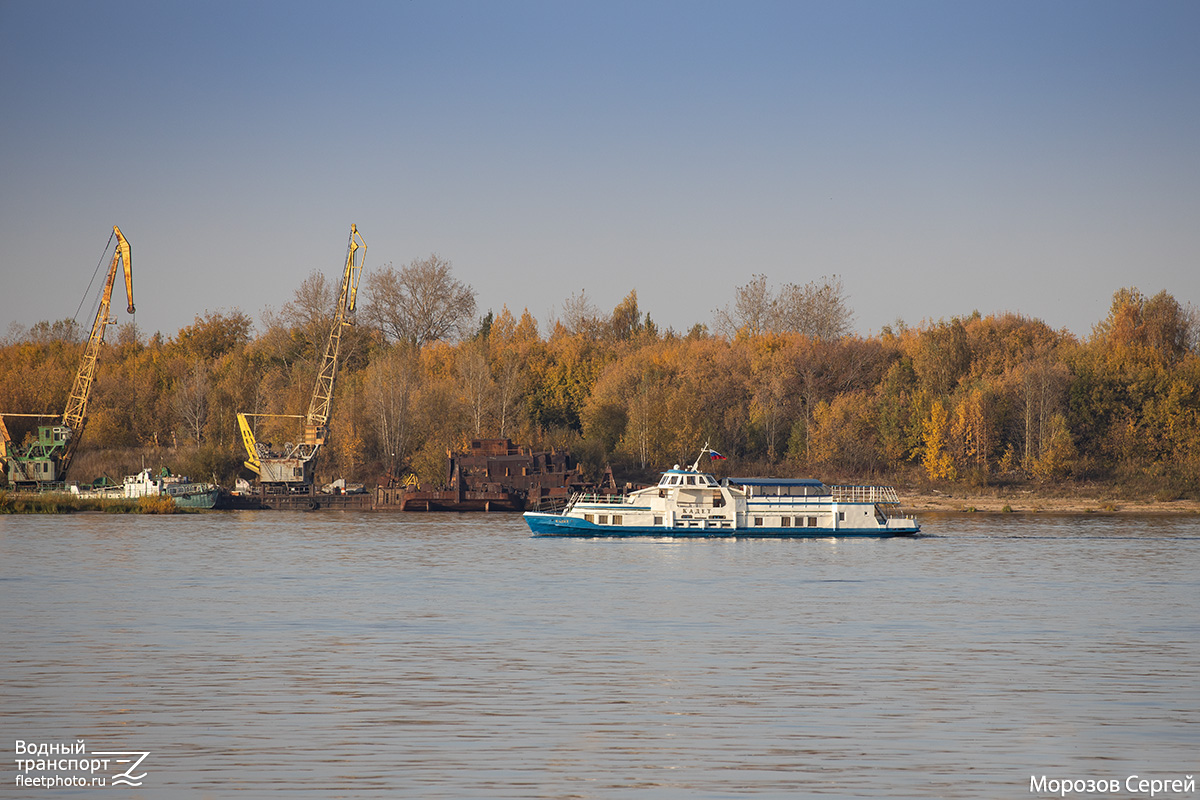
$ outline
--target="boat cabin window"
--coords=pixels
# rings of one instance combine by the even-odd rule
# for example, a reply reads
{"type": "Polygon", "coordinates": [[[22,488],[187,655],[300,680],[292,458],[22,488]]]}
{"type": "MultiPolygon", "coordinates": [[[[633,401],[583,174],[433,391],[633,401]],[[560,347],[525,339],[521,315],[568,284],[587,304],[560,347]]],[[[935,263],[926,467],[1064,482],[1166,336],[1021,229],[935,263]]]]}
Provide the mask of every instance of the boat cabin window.
{"type": "Polygon", "coordinates": [[[678,477],[680,476],[671,476],[669,480],[670,485],[676,485],[678,482],[678,477]]]}
{"type": "Polygon", "coordinates": [[[695,476],[693,476],[689,475],[688,477],[687,475],[687,484],[690,485],[695,485],[696,481],[695,476]]]}

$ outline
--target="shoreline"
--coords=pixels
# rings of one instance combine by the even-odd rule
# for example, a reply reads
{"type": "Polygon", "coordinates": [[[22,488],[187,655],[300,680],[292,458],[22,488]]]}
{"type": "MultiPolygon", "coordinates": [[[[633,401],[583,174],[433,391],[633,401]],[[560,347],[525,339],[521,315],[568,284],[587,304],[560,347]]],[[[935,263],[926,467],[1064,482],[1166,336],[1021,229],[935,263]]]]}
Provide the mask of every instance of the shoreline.
{"type": "Polygon", "coordinates": [[[1133,500],[1114,497],[1070,497],[1040,496],[1032,492],[1020,492],[1004,495],[961,493],[908,493],[900,491],[901,508],[907,513],[960,513],[1111,514],[1117,515],[1154,514],[1181,516],[1193,515],[1200,516],[1200,501],[1190,500],[1159,501],[1152,498],[1133,500]]]}
{"type": "MultiPolygon", "coordinates": [[[[1067,497],[1027,490],[1004,493],[943,492],[937,491],[911,492],[898,487],[901,511],[907,514],[1019,514],[1200,516],[1200,500],[1181,499],[1177,500],[1131,499],[1108,495],[1088,497],[1067,497]]],[[[214,509],[178,508],[173,502],[155,502],[150,498],[135,500],[120,498],[111,499],[87,498],[66,494],[28,494],[0,490],[0,515],[17,513],[52,514],[93,512],[125,514],[144,514],[183,513],[214,509]]],[[[392,509],[371,509],[382,513],[392,509]]]]}

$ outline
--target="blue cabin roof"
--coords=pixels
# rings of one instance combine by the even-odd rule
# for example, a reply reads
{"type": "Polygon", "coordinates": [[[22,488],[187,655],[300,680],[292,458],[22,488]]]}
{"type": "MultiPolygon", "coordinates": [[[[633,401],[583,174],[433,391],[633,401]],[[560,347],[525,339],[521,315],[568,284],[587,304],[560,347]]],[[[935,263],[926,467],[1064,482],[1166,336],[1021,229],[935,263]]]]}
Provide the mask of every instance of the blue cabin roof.
{"type": "Polygon", "coordinates": [[[823,487],[824,485],[822,481],[815,479],[758,478],[743,478],[731,477],[727,480],[731,484],[746,486],[769,486],[773,487],[786,486],[823,487]]]}

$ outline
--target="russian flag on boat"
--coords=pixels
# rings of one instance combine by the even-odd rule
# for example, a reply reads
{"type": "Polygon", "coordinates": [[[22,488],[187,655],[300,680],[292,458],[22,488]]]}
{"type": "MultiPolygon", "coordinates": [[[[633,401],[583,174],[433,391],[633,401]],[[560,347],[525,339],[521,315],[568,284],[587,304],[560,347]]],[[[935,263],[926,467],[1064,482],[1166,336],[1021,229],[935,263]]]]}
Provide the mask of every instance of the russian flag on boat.
{"type": "Polygon", "coordinates": [[[710,460],[726,460],[726,457],[719,453],[713,450],[709,450],[710,460]]]}

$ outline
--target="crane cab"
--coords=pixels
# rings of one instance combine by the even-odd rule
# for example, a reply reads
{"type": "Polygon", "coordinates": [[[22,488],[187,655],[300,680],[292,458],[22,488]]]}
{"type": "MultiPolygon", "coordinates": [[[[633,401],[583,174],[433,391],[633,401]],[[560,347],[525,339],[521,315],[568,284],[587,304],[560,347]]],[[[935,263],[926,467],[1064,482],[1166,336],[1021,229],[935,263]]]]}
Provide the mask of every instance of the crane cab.
{"type": "Polygon", "coordinates": [[[16,488],[34,488],[41,485],[58,483],[64,480],[65,473],[62,467],[62,459],[72,435],[72,430],[65,426],[38,426],[36,438],[27,446],[14,448],[17,452],[14,457],[8,459],[8,480],[10,485],[16,488]]]}

